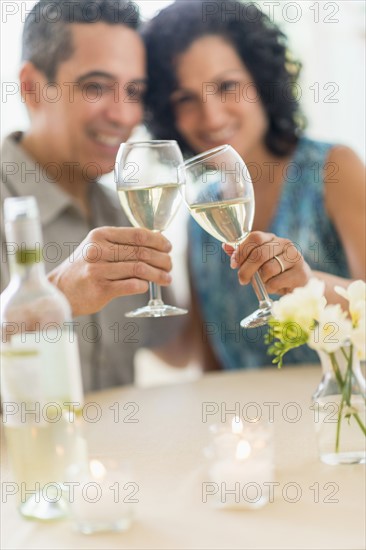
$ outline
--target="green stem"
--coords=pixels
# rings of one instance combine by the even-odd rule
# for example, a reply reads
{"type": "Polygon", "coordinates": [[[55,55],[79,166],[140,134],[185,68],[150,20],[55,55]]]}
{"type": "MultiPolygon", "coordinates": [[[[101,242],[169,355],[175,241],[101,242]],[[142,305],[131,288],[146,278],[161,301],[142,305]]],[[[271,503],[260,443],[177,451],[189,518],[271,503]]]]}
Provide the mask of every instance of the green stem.
{"type": "MultiPolygon", "coordinates": [[[[343,409],[345,404],[351,408],[352,375],[353,373],[352,365],[353,353],[353,347],[351,344],[349,356],[343,348],[340,349],[347,361],[347,368],[344,379],[344,381],[337,362],[335,358],[335,354],[331,352],[330,356],[331,362],[336,379],[340,388],[341,398],[340,408],[338,414],[337,422],[336,439],[335,452],[339,452],[340,436],[343,409]]],[[[357,412],[353,412],[350,416],[354,416],[355,420],[366,437],[366,428],[357,412]]]]}
{"type": "Polygon", "coordinates": [[[365,436],[366,436],[366,428],[359,416],[358,413],[353,413],[353,417],[354,416],[356,421],[360,427],[365,436]]]}
{"type": "Polygon", "coordinates": [[[336,435],[335,452],[338,453],[339,451],[340,434],[342,414],[343,410],[344,402],[344,388],[345,382],[343,379],[338,365],[334,353],[329,353],[332,366],[338,385],[340,389],[341,397],[340,407],[338,413],[337,422],[336,435]]]}
{"type": "Polygon", "coordinates": [[[340,408],[338,414],[337,422],[336,439],[335,452],[337,453],[339,452],[340,432],[342,415],[344,403],[344,399],[342,394],[341,404],[340,402],[340,408]]]}
{"type": "Polygon", "coordinates": [[[343,355],[347,361],[348,363],[349,358],[346,353],[346,352],[342,346],[341,351],[343,355]]]}
{"type": "Polygon", "coordinates": [[[351,406],[351,401],[352,379],[352,366],[353,350],[353,346],[351,346],[350,349],[350,353],[348,359],[346,355],[347,361],[347,368],[345,376],[345,381],[343,391],[344,397],[346,402],[348,406],[351,406]]]}
{"type": "Polygon", "coordinates": [[[339,368],[335,358],[335,354],[333,353],[328,354],[330,355],[331,362],[333,369],[335,375],[339,386],[342,394],[343,392],[344,382],[339,368]]]}

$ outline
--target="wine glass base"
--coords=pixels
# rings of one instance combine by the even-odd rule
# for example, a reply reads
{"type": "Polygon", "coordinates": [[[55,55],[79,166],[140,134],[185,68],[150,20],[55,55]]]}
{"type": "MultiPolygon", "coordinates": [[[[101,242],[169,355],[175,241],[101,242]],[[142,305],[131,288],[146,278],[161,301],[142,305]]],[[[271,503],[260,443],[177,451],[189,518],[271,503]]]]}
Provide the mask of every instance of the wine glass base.
{"type": "Polygon", "coordinates": [[[188,310],[164,304],[160,305],[150,306],[149,305],[142,307],[132,311],[125,313],[125,317],[134,318],[152,318],[169,316],[173,316],[184,315],[188,313],[188,310]]]}
{"type": "Polygon", "coordinates": [[[266,325],[272,316],[272,312],[271,307],[267,307],[262,309],[258,309],[250,315],[245,318],[240,322],[240,326],[244,328],[253,328],[266,325]]]}
{"type": "Polygon", "coordinates": [[[67,516],[69,512],[67,502],[62,498],[54,502],[47,500],[45,500],[42,494],[38,494],[32,496],[18,508],[24,518],[48,521],[58,520],[67,516]]]}

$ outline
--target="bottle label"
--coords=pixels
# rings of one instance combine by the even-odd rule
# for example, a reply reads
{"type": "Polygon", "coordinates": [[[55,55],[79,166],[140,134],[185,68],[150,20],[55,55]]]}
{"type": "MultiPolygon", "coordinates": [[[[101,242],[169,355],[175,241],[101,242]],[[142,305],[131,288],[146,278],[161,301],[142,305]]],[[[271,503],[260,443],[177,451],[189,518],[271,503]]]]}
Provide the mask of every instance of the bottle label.
{"type": "Polygon", "coordinates": [[[33,406],[35,411],[41,410],[53,403],[70,411],[69,403],[75,403],[74,410],[81,409],[83,402],[83,397],[78,348],[76,338],[71,343],[68,334],[47,331],[47,342],[40,333],[25,333],[13,336],[11,342],[1,345],[1,393],[4,412],[12,410],[14,414],[4,416],[4,422],[13,425],[25,422],[22,415],[24,406],[29,411],[33,406]]]}

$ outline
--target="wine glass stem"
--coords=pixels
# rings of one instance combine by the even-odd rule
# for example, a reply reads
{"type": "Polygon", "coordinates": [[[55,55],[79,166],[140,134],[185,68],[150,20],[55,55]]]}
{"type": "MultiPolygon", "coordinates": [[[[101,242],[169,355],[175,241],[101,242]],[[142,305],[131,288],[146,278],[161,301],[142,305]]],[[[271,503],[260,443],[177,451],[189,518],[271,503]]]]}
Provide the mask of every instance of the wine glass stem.
{"type": "Polygon", "coordinates": [[[149,306],[151,307],[156,306],[160,306],[164,305],[161,294],[161,287],[155,283],[150,282],[149,284],[150,298],[148,305],[149,306]]]}
{"type": "Polygon", "coordinates": [[[259,302],[260,309],[265,309],[271,307],[272,301],[269,297],[263,282],[258,272],[256,272],[252,279],[252,285],[259,302]]]}

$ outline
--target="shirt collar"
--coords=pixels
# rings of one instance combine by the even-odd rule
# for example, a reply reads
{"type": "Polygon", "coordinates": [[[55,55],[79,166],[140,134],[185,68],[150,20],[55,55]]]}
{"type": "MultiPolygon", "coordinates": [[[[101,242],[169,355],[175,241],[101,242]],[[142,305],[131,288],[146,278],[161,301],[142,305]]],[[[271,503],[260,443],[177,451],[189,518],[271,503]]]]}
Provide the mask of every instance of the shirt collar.
{"type": "Polygon", "coordinates": [[[28,155],[22,147],[20,143],[22,132],[15,132],[4,139],[2,146],[2,179],[4,183],[9,189],[12,194],[16,196],[24,196],[33,195],[37,201],[40,213],[40,217],[42,225],[46,225],[54,220],[59,216],[61,212],[68,208],[75,208],[72,197],[60,188],[55,181],[48,178],[47,171],[47,166],[43,167],[28,155]]]}

